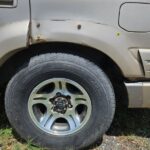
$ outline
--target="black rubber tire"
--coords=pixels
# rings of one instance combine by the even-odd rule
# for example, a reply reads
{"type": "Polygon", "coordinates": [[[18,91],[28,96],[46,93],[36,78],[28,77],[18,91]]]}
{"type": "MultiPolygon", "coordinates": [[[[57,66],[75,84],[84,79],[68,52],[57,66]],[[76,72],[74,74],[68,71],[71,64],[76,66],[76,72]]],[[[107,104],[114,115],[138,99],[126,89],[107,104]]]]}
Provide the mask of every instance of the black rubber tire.
{"type": "Polygon", "coordinates": [[[114,116],[115,108],[115,98],[113,89],[111,84],[109,80],[105,74],[100,68],[90,61],[80,57],[69,54],[57,53],[57,54],[54,53],[50,54],[45,54],[38,56],[32,58],[27,66],[21,70],[12,78],[7,87],[5,95],[5,107],[8,118],[11,124],[17,132],[23,139],[27,140],[32,139],[33,144],[46,148],[58,150],[70,149],[79,149],[84,148],[89,146],[102,137],[103,134],[107,131],[110,126],[114,116]],[[55,136],[47,133],[35,126],[29,115],[28,110],[28,99],[31,92],[36,85],[45,80],[55,77],[64,77],[75,81],[84,87],[88,93],[91,99],[92,103],[92,113],[90,118],[87,124],[77,132],[73,134],[66,136],[55,136]]]}

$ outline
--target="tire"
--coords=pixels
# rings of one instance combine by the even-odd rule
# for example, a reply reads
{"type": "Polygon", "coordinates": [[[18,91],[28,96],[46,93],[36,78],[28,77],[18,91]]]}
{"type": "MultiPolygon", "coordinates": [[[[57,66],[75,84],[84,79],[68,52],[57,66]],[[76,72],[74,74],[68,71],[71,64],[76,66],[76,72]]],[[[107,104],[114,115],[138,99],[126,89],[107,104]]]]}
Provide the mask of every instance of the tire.
{"type": "MultiPolygon", "coordinates": [[[[12,78],[7,87],[5,95],[5,105],[6,113],[11,124],[17,132],[23,139],[28,140],[32,140],[33,144],[41,147],[46,148],[58,150],[70,149],[80,149],[88,147],[103,136],[110,126],[114,116],[115,108],[115,98],[113,89],[111,84],[109,80],[103,71],[97,66],[88,60],[74,55],[69,54],[57,53],[58,54],[53,53],[51,54],[46,54],[34,57],[30,61],[27,67],[26,67],[21,70],[12,78]],[[45,128],[46,125],[41,125],[41,117],[44,113],[48,111],[47,104],[45,104],[46,110],[39,107],[43,106],[32,105],[30,110],[30,102],[32,94],[33,89],[45,81],[56,79],[60,79],[60,78],[72,83],[78,86],[79,90],[74,88],[72,93],[79,91],[79,93],[87,93],[89,97],[86,97],[83,106],[79,106],[82,108],[77,108],[76,106],[75,110],[78,114],[83,112],[82,116],[86,118],[86,123],[81,125],[84,120],[77,121],[81,123],[78,127],[76,123],[72,128],[70,122],[70,120],[63,120],[54,122],[52,126],[45,128]],[[65,129],[54,129],[58,123],[62,128],[63,122],[65,125],[65,129]],[[80,91],[80,87],[83,87],[83,91],[80,91]],[[34,116],[30,115],[30,111],[32,112],[34,116]],[[57,130],[58,135],[53,131],[57,130]],[[60,133],[66,133],[61,135],[60,133]]],[[[55,97],[48,101],[53,101],[55,105],[51,102],[52,107],[50,111],[52,111],[59,116],[65,116],[64,111],[66,108],[68,113],[69,110],[74,111],[73,106],[69,108],[68,100],[62,93],[61,97],[63,100],[60,100],[55,97]],[[64,100],[64,104],[62,108],[62,103],[60,103],[64,100]]],[[[66,88],[71,88],[70,83],[65,83],[68,87],[66,88]]],[[[75,103],[82,102],[75,99],[75,103]]],[[[54,92],[56,88],[54,81],[54,92]]],[[[45,84],[43,88],[47,89],[46,88],[45,84]]],[[[49,82],[46,84],[50,86],[49,82]]],[[[39,100],[38,98],[35,100],[39,100]]]]}

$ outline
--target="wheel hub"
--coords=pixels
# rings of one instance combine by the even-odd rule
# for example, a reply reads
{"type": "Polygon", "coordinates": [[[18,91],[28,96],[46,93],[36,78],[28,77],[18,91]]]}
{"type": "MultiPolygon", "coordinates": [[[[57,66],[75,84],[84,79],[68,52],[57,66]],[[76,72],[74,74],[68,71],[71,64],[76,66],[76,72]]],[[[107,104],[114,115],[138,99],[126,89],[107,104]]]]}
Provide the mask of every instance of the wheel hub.
{"type": "Polygon", "coordinates": [[[68,108],[71,108],[72,106],[70,99],[70,97],[68,96],[66,96],[59,94],[59,96],[56,95],[54,98],[50,99],[50,101],[53,105],[52,109],[54,109],[52,110],[58,113],[65,114],[68,108]]]}

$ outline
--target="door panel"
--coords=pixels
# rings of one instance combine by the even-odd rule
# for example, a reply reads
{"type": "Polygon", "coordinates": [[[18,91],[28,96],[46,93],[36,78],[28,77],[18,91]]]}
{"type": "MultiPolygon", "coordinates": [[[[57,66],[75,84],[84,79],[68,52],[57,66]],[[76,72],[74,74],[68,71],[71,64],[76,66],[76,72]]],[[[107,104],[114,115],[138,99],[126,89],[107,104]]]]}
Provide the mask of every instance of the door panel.
{"type": "Polygon", "coordinates": [[[28,31],[30,19],[30,13],[29,4],[29,0],[0,0],[0,36],[0,58],[12,51],[19,48],[24,47],[27,45],[27,41],[28,31]]]}

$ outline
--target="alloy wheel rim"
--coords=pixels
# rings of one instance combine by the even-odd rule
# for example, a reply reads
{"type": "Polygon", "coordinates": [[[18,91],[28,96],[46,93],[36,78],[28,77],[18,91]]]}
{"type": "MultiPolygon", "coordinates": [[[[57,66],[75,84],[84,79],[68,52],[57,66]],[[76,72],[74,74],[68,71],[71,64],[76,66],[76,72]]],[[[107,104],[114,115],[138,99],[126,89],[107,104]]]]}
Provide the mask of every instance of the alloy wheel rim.
{"type": "Polygon", "coordinates": [[[42,82],[35,87],[29,96],[28,107],[29,114],[32,120],[36,126],[45,132],[54,135],[67,135],[72,134],[78,131],[86,125],[91,115],[92,109],[91,100],[88,94],[84,88],[81,85],[74,81],[69,79],[63,78],[54,78],[42,82]]]}

